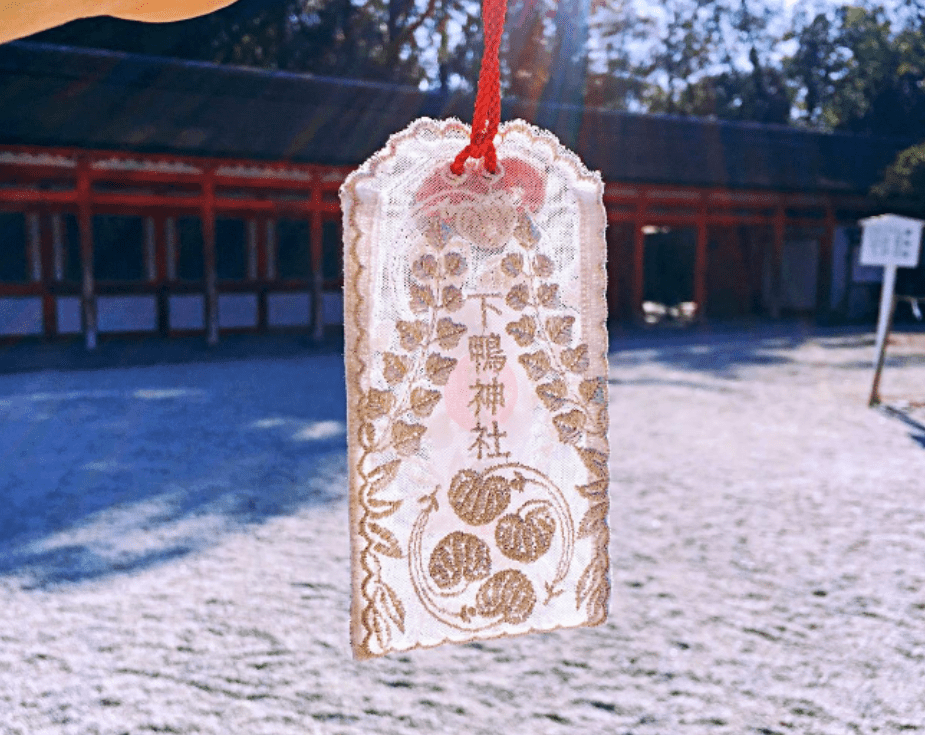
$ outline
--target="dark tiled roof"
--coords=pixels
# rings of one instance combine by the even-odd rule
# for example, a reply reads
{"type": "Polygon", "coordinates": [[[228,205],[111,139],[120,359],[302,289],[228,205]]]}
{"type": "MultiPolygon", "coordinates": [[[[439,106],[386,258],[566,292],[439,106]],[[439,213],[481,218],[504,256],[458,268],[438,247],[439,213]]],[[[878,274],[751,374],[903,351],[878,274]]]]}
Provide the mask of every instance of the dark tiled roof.
{"type": "MultiPolygon", "coordinates": [[[[66,146],[268,160],[356,165],[382,146],[390,135],[418,116],[471,118],[471,97],[425,93],[413,88],[20,42],[0,46],[0,143],[66,146]]],[[[808,191],[866,192],[907,141],[842,134],[824,134],[784,127],[677,117],[644,115],[562,106],[538,106],[510,99],[504,105],[503,120],[520,117],[552,130],[608,181],[808,191]]]]}

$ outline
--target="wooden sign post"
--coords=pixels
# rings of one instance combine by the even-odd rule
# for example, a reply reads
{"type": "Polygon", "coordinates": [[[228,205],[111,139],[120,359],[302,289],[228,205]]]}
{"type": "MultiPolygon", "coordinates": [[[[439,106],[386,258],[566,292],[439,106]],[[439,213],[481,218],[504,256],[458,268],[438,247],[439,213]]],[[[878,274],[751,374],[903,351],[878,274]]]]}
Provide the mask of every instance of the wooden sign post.
{"type": "Polygon", "coordinates": [[[862,265],[885,267],[879,311],[876,342],[875,373],[868,405],[873,406],[879,403],[879,383],[885,359],[886,348],[896,303],[895,288],[897,268],[917,268],[921,246],[923,221],[891,214],[887,214],[861,220],[863,231],[860,259],[862,265]]]}

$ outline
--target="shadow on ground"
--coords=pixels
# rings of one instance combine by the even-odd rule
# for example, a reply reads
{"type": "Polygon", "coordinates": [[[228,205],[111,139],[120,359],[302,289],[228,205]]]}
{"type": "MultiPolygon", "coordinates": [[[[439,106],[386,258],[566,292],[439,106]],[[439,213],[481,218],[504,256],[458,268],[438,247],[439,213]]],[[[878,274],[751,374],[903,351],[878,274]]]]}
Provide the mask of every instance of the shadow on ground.
{"type": "Polygon", "coordinates": [[[82,581],[143,569],[214,544],[223,535],[314,504],[334,502],[346,495],[344,363],[339,353],[264,360],[259,359],[63,372],[35,372],[0,376],[0,571],[1,576],[16,577],[29,586],[82,581]]]}

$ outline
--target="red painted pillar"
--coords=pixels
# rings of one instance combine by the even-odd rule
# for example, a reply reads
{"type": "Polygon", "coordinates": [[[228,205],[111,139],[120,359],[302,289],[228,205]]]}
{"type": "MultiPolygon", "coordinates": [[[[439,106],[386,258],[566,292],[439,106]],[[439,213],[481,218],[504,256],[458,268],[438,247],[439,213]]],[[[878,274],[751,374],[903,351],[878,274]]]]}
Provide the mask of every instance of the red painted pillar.
{"type": "Polygon", "coordinates": [[[831,303],[834,234],[836,223],[835,213],[830,199],[827,199],[824,231],[819,244],[819,258],[817,276],[817,318],[825,320],[830,316],[832,308],[831,303]]]}
{"type": "Polygon", "coordinates": [[[41,265],[43,332],[46,339],[51,339],[57,336],[57,318],[56,303],[54,294],[55,278],[54,236],[52,230],[52,215],[44,211],[35,214],[39,217],[39,240],[41,265]]]}
{"type": "Polygon", "coordinates": [[[91,350],[96,349],[98,336],[97,312],[95,295],[93,238],[90,165],[87,159],[78,160],[76,188],[78,203],[78,218],[82,272],[81,304],[82,308],[82,319],[86,349],[91,350]]]}
{"type": "Polygon", "coordinates": [[[696,225],[697,236],[696,243],[694,273],[694,300],[697,308],[696,317],[700,321],[705,317],[708,297],[707,277],[708,269],[708,242],[706,204],[702,195],[698,209],[696,225]]]}
{"type": "Polygon", "coordinates": [[[311,331],[314,339],[321,339],[324,334],[323,307],[323,280],[322,271],[323,255],[322,251],[323,241],[323,232],[321,208],[322,200],[322,191],[317,181],[311,192],[311,250],[312,268],[311,297],[311,331]]]}
{"type": "Polygon", "coordinates": [[[632,302],[631,306],[634,318],[638,320],[643,320],[644,278],[645,238],[643,230],[645,223],[645,208],[644,193],[640,193],[633,224],[633,253],[632,276],[632,302]]]}
{"type": "Polygon", "coordinates": [[[215,228],[215,187],[213,170],[206,170],[202,182],[202,191],[201,214],[203,238],[206,337],[208,345],[214,345],[218,343],[219,334],[218,321],[218,302],[215,228]]]}
{"type": "Polygon", "coordinates": [[[781,317],[782,298],[783,294],[782,271],[783,254],[786,226],[786,217],[783,202],[778,200],[775,210],[773,225],[772,258],[771,287],[771,316],[776,319],[781,317]]]}

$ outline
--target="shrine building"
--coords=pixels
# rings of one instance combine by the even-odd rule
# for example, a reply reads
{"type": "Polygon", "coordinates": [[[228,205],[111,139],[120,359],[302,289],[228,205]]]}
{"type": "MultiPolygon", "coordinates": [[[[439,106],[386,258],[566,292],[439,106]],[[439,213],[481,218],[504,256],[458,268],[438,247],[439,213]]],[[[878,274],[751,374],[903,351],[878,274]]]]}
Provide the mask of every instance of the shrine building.
{"type": "MultiPolygon", "coordinates": [[[[0,46],[0,340],[80,338],[90,347],[109,335],[201,334],[212,344],[228,333],[291,329],[318,335],[342,322],[342,250],[338,188],[348,172],[385,144],[389,135],[421,116],[470,118],[471,96],[428,93],[413,88],[20,42],[0,46]]],[[[848,317],[870,295],[858,289],[856,221],[878,210],[867,191],[908,141],[808,131],[790,127],[638,114],[507,100],[501,120],[522,118],[549,129],[604,177],[608,227],[608,298],[611,322],[803,315],[829,320],[848,317]]]]}

